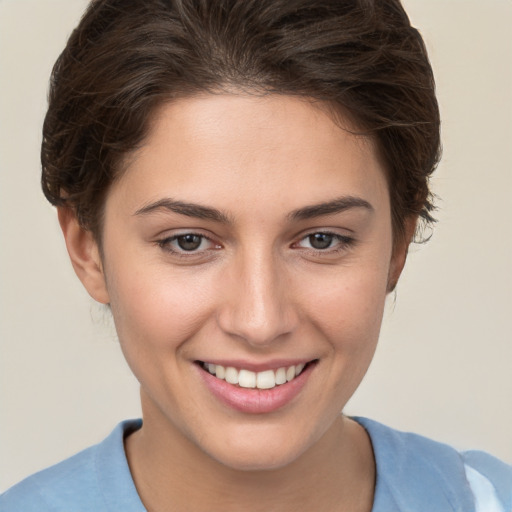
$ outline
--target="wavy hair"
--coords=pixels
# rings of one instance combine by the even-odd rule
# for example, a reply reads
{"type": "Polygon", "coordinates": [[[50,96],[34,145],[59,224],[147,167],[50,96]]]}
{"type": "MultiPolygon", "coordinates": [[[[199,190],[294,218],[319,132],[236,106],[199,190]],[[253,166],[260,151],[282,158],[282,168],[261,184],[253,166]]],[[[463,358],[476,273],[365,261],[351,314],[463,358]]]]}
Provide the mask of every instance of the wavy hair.
{"type": "Polygon", "coordinates": [[[48,109],[43,128],[42,158],[42,188],[50,203],[72,207],[83,228],[90,230],[101,241],[102,213],[107,192],[111,183],[122,174],[122,157],[137,148],[145,138],[153,112],[166,101],[203,92],[238,91],[253,94],[283,94],[304,96],[327,104],[356,123],[357,130],[375,139],[387,173],[395,241],[404,235],[405,220],[411,215],[432,223],[432,197],[429,190],[429,178],[440,158],[439,114],[433,75],[423,40],[417,30],[413,28],[399,0],[95,0],[89,6],[55,65],[51,77],[48,109]]]}

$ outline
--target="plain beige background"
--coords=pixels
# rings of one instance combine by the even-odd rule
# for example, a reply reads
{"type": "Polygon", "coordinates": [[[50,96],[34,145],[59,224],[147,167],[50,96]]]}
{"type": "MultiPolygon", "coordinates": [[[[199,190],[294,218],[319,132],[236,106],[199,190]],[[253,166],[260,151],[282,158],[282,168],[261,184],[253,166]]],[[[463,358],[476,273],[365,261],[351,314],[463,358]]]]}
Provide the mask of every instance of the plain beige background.
{"type": "MultiPolygon", "coordinates": [[[[427,246],[413,247],[405,273],[399,285],[395,303],[390,299],[377,356],[363,384],[346,409],[347,413],[369,416],[400,429],[412,430],[462,448],[479,447],[512,463],[512,107],[512,0],[405,0],[411,19],[425,36],[436,74],[443,121],[444,158],[434,181],[434,190],[441,196],[438,227],[427,246]]],[[[67,258],[53,209],[46,203],[39,189],[39,146],[48,76],[52,65],[85,5],[84,0],[0,0],[0,481],[0,489],[105,437],[119,420],[139,415],[138,388],[121,356],[108,313],[90,300],[76,279],[67,258]]]]}

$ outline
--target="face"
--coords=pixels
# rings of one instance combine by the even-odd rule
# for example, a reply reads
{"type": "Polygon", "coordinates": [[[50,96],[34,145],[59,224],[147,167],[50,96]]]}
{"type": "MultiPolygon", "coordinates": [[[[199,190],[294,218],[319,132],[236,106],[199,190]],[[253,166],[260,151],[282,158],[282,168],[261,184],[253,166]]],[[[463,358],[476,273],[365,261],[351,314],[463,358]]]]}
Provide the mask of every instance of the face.
{"type": "Polygon", "coordinates": [[[110,302],[123,353],[141,385],[145,427],[186,440],[194,449],[230,467],[244,469],[280,467],[298,458],[333,428],[339,414],[365,374],[376,347],[388,285],[401,269],[400,257],[393,256],[389,197],[384,172],[371,142],[355,137],[335,124],[327,114],[304,99],[281,96],[206,95],[177,101],[160,108],[144,146],[128,158],[123,176],[112,187],[106,200],[102,273],[105,279],[103,296],[89,285],[93,297],[110,302]]]}

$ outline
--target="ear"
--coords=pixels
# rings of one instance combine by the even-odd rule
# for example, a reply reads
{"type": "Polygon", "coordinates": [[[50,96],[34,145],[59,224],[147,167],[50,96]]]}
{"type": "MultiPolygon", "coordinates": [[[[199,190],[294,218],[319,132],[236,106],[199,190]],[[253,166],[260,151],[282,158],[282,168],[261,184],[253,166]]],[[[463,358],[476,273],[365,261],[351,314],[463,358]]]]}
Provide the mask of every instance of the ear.
{"type": "Polygon", "coordinates": [[[91,232],[81,227],[73,210],[68,207],[57,207],[59,222],[64,236],[67,249],[75,272],[82,283],[92,298],[101,303],[106,304],[110,302],[102,263],[98,246],[91,232]]]}
{"type": "Polygon", "coordinates": [[[388,293],[394,291],[405,264],[409,246],[415,234],[418,219],[415,215],[414,217],[408,217],[405,222],[403,239],[396,243],[394,247],[389,269],[388,280],[388,293]]]}

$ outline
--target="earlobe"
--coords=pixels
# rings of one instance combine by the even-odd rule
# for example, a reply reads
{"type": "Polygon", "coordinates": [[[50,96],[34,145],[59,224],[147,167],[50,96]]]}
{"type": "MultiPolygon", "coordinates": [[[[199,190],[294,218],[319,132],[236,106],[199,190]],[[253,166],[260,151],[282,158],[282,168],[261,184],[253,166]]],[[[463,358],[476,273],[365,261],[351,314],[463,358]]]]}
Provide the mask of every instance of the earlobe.
{"type": "Polygon", "coordinates": [[[110,303],[100,252],[96,240],[91,232],[81,227],[72,209],[68,207],[58,207],[58,216],[60,225],[64,236],[67,249],[75,272],[82,283],[92,298],[101,303],[106,304],[110,303]]]}
{"type": "Polygon", "coordinates": [[[409,246],[412,241],[416,231],[417,221],[417,217],[410,217],[405,221],[404,238],[399,242],[398,242],[394,248],[389,270],[388,279],[388,284],[387,293],[394,291],[406,262],[409,246]]]}

